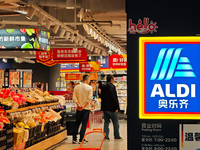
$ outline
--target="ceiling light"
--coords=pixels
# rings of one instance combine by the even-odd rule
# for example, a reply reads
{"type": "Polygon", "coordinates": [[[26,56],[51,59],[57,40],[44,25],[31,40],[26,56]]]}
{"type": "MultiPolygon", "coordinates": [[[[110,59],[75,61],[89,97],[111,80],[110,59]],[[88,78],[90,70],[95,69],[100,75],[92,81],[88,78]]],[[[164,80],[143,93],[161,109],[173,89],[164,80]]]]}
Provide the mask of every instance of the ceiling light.
{"type": "Polygon", "coordinates": [[[95,32],[94,37],[95,41],[97,39],[99,35],[95,32]]]}
{"type": "Polygon", "coordinates": [[[31,7],[29,11],[26,16],[27,19],[31,20],[34,15],[36,11],[35,9],[31,7]]]}
{"type": "Polygon", "coordinates": [[[74,9],[74,0],[67,0],[66,3],[66,7],[67,5],[66,9],[74,9]]]}
{"type": "Polygon", "coordinates": [[[40,14],[38,22],[38,24],[42,25],[43,22],[45,17],[44,15],[40,14]]]}
{"type": "Polygon", "coordinates": [[[80,47],[83,43],[83,40],[81,39],[79,42],[80,47]]]}
{"type": "Polygon", "coordinates": [[[87,46],[87,42],[84,42],[83,47],[86,48],[87,46]]]}
{"type": "Polygon", "coordinates": [[[91,53],[92,52],[94,48],[93,44],[90,49],[91,53]]]}
{"type": "Polygon", "coordinates": [[[90,49],[91,48],[91,44],[89,44],[87,48],[90,49]]]}
{"type": "Polygon", "coordinates": [[[91,31],[91,35],[93,38],[96,33],[94,30],[92,33],[91,31]]]}
{"type": "Polygon", "coordinates": [[[68,40],[70,36],[70,32],[67,32],[65,36],[65,39],[68,40]]]}
{"type": "Polygon", "coordinates": [[[5,58],[4,58],[1,60],[5,63],[7,63],[7,59],[5,58]]]}
{"type": "Polygon", "coordinates": [[[50,28],[52,21],[48,19],[45,26],[47,29],[51,29],[50,28]]]}
{"type": "Polygon", "coordinates": [[[70,41],[73,42],[75,38],[75,36],[73,35],[71,35],[70,41]]]}
{"type": "Polygon", "coordinates": [[[88,34],[90,34],[90,30],[87,24],[85,24],[87,23],[83,24],[83,27],[87,33],[88,34]]]}
{"type": "Polygon", "coordinates": [[[55,44],[55,41],[50,41],[51,46],[52,45],[55,44]]]}
{"type": "Polygon", "coordinates": [[[92,34],[92,28],[90,28],[89,33],[90,34],[92,34]]]}
{"type": "Polygon", "coordinates": [[[88,56],[88,60],[91,60],[91,56],[88,56]]]}
{"type": "Polygon", "coordinates": [[[99,49],[97,52],[97,54],[100,54],[101,50],[99,49]]]}
{"type": "Polygon", "coordinates": [[[97,53],[98,52],[98,48],[96,47],[94,51],[94,53],[97,53]]]}
{"type": "Polygon", "coordinates": [[[99,34],[97,40],[99,42],[101,42],[101,36],[99,34]]]}
{"type": "Polygon", "coordinates": [[[65,29],[62,29],[59,36],[62,37],[63,37],[66,31],[65,29]]]}
{"type": "Polygon", "coordinates": [[[75,43],[78,44],[79,40],[78,36],[77,38],[76,36],[75,43]]]}
{"type": "Polygon", "coordinates": [[[32,55],[34,53],[31,51],[28,52],[32,55]]]}
{"type": "Polygon", "coordinates": [[[59,25],[57,24],[56,23],[53,29],[53,32],[56,34],[59,28],[59,25]]]}

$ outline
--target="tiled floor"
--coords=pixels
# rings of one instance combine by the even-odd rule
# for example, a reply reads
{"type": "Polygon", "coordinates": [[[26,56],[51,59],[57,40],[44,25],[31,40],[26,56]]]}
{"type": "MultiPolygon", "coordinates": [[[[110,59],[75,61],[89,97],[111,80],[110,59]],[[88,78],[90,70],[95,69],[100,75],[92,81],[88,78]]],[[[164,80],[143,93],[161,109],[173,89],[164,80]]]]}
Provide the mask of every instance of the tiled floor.
{"type": "MultiPolygon", "coordinates": [[[[111,122],[110,124],[110,141],[104,141],[103,145],[101,150],[127,150],[127,121],[123,120],[120,120],[120,135],[125,139],[120,141],[114,140],[113,131],[113,127],[111,122]]],[[[72,144],[72,136],[68,136],[68,139],[63,142],[58,146],[50,149],[53,150],[70,150],[74,148],[78,148],[79,146],[79,144],[72,144]]],[[[90,137],[87,137],[88,142],[89,140],[88,144],[82,146],[87,147],[97,147],[97,149],[100,145],[101,137],[102,136],[93,134],[94,135],[90,135],[90,137]]],[[[103,128],[103,124],[99,124],[101,125],[95,126],[95,128],[103,128]]],[[[90,131],[89,129],[86,131],[90,131]]]]}

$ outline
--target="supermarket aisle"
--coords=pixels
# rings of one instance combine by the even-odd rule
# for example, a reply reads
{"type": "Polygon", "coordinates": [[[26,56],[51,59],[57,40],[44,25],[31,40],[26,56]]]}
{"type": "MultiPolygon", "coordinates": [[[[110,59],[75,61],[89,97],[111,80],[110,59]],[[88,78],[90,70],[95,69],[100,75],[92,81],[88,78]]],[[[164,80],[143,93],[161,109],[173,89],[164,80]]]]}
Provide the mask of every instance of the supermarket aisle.
{"type": "MultiPolygon", "coordinates": [[[[114,140],[113,133],[113,127],[111,122],[110,124],[110,141],[104,141],[102,148],[102,150],[127,150],[127,121],[123,120],[121,120],[119,121],[120,125],[120,132],[121,136],[125,139],[121,141],[114,140]]],[[[77,144],[72,144],[72,136],[68,136],[68,139],[62,143],[62,144],[55,148],[52,148],[52,150],[71,150],[73,148],[77,148],[80,146],[77,144]]],[[[98,147],[100,145],[99,142],[100,141],[92,141],[91,143],[94,145],[98,147]]],[[[103,128],[103,124],[100,125],[95,127],[96,128],[103,128]]],[[[92,140],[88,139],[86,139],[90,142],[92,140]]],[[[86,130],[89,131],[91,130],[86,130]]]]}

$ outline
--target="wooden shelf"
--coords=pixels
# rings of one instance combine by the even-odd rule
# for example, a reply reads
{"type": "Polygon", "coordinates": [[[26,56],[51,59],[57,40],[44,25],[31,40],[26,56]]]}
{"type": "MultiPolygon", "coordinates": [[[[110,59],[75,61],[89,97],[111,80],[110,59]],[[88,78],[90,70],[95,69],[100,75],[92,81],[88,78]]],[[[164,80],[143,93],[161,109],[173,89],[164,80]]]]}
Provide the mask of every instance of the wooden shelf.
{"type": "Polygon", "coordinates": [[[22,108],[16,109],[6,110],[6,114],[7,113],[19,112],[20,110],[20,112],[25,111],[27,110],[36,108],[41,107],[51,106],[56,105],[60,105],[60,103],[58,102],[54,103],[43,104],[37,105],[29,106],[22,108]]]}
{"type": "Polygon", "coordinates": [[[47,140],[44,140],[30,147],[29,147],[26,149],[24,150],[44,150],[54,145],[55,145],[60,142],[67,138],[67,130],[64,130],[64,131],[56,135],[46,139],[47,140]]]}

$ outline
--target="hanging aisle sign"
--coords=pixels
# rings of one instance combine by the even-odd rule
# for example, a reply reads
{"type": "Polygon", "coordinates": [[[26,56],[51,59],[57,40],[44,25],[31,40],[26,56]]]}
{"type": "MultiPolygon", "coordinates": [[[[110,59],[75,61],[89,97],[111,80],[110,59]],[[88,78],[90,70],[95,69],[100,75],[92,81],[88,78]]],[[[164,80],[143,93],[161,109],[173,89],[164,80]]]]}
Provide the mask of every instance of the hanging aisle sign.
{"type": "Polygon", "coordinates": [[[58,63],[72,63],[87,62],[87,52],[85,48],[53,48],[53,59],[54,61],[58,61],[58,63]]]}
{"type": "Polygon", "coordinates": [[[139,42],[139,97],[139,115],[140,119],[200,119],[200,87],[199,89],[200,83],[200,71],[199,67],[200,61],[199,57],[200,55],[200,37],[140,37],[139,42]]]}
{"type": "Polygon", "coordinates": [[[100,62],[95,62],[91,61],[93,62],[81,63],[79,65],[79,71],[82,72],[100,72],[100,62]]]}
{"type": "Polygon", "coordinates": [[[127,69],[127,55],[125,54],[120,55],[116,54],[112,54],[114,55],[109,56],[109,68],[112,69],[127,69]]]}
{"type": "Polygon", "coordinates": [[[37,29],[0,29],[0,49],[9,50],[9,49],[12,50],[29,50],[33,49],[38,50],[50,50],[49,40],[50,34],[49,32],[44,31],[37,29]]]}
{"type": "Polygon", "coordinates": [[[36,54],[36,61],[48,66],[49,66],[49,67],[54,65],[57,64],[53,59],[53,55],[51,51],[37,51],[36,54]]]}

